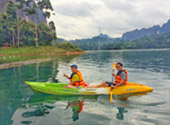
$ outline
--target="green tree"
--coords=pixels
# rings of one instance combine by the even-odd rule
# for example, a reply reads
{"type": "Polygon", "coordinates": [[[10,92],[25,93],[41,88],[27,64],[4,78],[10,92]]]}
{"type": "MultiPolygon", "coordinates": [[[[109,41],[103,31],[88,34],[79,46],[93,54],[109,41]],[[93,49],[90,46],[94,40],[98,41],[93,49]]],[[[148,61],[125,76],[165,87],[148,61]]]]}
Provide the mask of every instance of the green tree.
{"type": "Polygon", "coordinates": [[[57,41],[56,30],[55,23],[52,21],[49,22],[49,27],[51,28],[53,35],[53,43],[51,44],[55,45],[59,43],[57,41]]]}
{"type": "Polygon", "coordinates": [[[12,37],[13,46],[15,46],[15,34],[17,23],[17,8],[15,4],[11,1],[9,1],[6,7],[7,19],[8,28],[12,37]]]}
{"type": "Polygon", "coordinates": [[[38,38],[40,45],[44,45],[43,46],[47,45],[51,45],[51,43],[53,39],[53,33],[50,28],[51,27],[49,27],[45,24],[44,23],[40,23],[38,26],[38,34],[39,38],[38,38]]]}
{"type": "Polygon", "coordinates": [[[15,6],[17,6],[17,43],[18,41],[17,45],[18,43],[18,49],[20,46],[20,25],[19,21],[20,23],[19,12],[20,10],[23,11],[24,5],[26,3],[25,0],[17,0],[15,1],[19,3],[15,6]]]}
{"type": "Polygon", "coordinates": [[[38,44],[38,34],[37,23],[36,10],[36,4],[34,3],[33,7],[29,8],[30,9],[25,9],[25,11],[29,17],[30,16],[33,15],[34,19],[35,27],[35,35],[36,47],[40,46],[38,44]]]}
{"type": "Polygon", "coordinates": [[[0,45],[2,46],[7,43],[10,43],[7,41],[10,41],[10,37],[8,37],[9,33],[8,25],[7,20],[7,14],[5,13],[1,13],[0,18],[0,45]]]}
{"type": "Polygon", "coordinates": [[[20,34],[21,38],[20,36],[20,40],[23,42],[21,42],[21,46],[27,45],[32,46],[30,45],[35,45],[35,41],[34,36],[35,36],[34,32],[35,24],[34,23],[30,21],[28,22],[25,20],[21,20],[20,23],[20,31],[22,31],[20,34]]]}
{"type": "Polygon", "coordinates": [[[46,19],[50,18],[51,14],[51,10],[52,12],[54,10],[51,4],[50,0],[37,0],[37,6],[42,10],[43,10],[44,15],[46,19]]]}
{"type": "Polygon", "coordinates": [[[29,0],[27,1],[26,2],[26,3],[29,8],[30,9],[26,9],[25,11],[28,15],[32,15],[34,16],[35,30],[35,35],[36,47],[38,47],[38,37],[39,39],[38,34],[37,25],[37,21],[36,14],[37,16],[36,12],[36,9],[39,8],[42,10],[43,10],[45,18],[50,18],[51,13],[50,12],[49,10],[53,11],[53,9],[50,1],[48,0],[29,0]]]}

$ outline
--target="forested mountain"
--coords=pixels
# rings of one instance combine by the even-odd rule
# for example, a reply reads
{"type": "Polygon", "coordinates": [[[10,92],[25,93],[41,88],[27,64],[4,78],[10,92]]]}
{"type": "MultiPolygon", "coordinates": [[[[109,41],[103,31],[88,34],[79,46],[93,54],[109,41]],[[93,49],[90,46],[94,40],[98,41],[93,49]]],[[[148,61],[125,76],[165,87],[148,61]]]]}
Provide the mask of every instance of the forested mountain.
{"type": "Polygon", "coordinates": [[[106,44],[101,47],[101,49],[106,50],[121,49],[145,49],[160,48],[170,48],[170,33],[165,33],[167,34],[162,34],[151,36],[145,36],[139,39],[137,39],[130,41],[115,43],[106,44]]]}
{"type": "MultiPolygon", "coordinates": [[[[104,40],[100,42],[100,48],[101,50],[105,50],[122,49],[141,49],[158,48],[170,48],[170,33],[164,33],[166,34],[162,34],[151,36],[145,36],[138,39],[132,40],[126,40],[120,39],[122,38],[116,39],[112,38],[112,40],[108,42],[104,40]]],[[[72,42],[79,47],[85,50],[97,50],[98,48],[98,43],[97,38],[95,42],[93,39],[86,39],[84,40],[76,41],[72,42]]]]}

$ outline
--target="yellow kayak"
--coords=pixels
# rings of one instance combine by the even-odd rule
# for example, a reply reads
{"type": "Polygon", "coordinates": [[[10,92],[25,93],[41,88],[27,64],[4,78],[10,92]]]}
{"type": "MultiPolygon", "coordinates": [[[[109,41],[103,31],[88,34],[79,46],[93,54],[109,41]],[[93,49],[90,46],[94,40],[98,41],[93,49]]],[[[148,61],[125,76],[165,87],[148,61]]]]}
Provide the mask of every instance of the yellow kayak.
{"type": "MultiPolygon", "coordinates": [[[[120,86],[112,90],[112,93],[115,95],[119,95],[133,93],[140,93],[149,92],[153,91],[153,88],[145,85],[136,83],[131,83],[129,82],[125,85],[127,86],[120,86]]],[[[110,87],[107,87],[108,90],[110,90],[110,87]]]]}

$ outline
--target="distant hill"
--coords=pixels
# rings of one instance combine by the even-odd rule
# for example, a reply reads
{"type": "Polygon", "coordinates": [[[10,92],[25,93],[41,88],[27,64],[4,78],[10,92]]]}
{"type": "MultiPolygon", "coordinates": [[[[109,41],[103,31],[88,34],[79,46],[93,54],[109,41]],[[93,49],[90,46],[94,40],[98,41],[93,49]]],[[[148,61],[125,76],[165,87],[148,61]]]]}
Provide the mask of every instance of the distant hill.
{"type": "Polygon", "coordinates": [[[57,38],[57,42],[59,42],[59,43],[67,41],[68,40],[66,40],[62,38],[57,38]]]}
{"type": "Polygon", "coordinates": [[[106,50],[121,49],[145,49],[160,48],[170,48],[170,33],[165,33],[167,34],[162,34],[151,36],[145,36],[141,38],[130,41],[115,43],[105,44],[104,47],[103,45],[101,49],[106,50]]]}
{"type": "Polygon", "coordinates": [[[100,37],[100,49],[102,50],[106,50],[123,49],[143,49],[160,48],[170,48],[170,33],[166,33],[164,34],[158,34],[150,36],[144,36],[138,39],[130,40],[126,40],[119,38],[111,38],[107,35],[101,34],[103,35],[93,37],[88,39],[84,39],[71,41],[71,42],[79,47],[84,50],[97,50],[98,48],[98,41],[100,37]]]}
{"type": "Polygon", "coordinates": [[[98,41],[100,42],[100,46],[101,48],[104,44],[113,43],[119,42],[123,41],[119,38],[112,38],[110,37],[106,34],[101,33],[99,36],[91,37],[93,38],[82,39],[70,40],[70,42],[76,45],[84,50],[97,50],[98,48],[98,41]]]}
{"type": "Polygon", "coordinates": [[[82,42],[86,41],[89,42],[89,41],[94,42],[98,42],[100,40],[102,42],[106,42],[111,41],[114,39],[110,37],[106,34],[101,33],[99,36],[95,36],[91,38],[83,39],[70,40],[70,42],[81,41],[79,42],[83,41],[82,42]]]}
{"type": "Polygon", "coordinates": [[[157,25],[149,28],[143,28],[139,30],[138,29],[124,33],[122,36],[122,39],[129,40],[133,40],[146,36],[152,36],[161,34],[170,33],[170,18],[167,23],[166,23],[161,26],[157,25]]]}

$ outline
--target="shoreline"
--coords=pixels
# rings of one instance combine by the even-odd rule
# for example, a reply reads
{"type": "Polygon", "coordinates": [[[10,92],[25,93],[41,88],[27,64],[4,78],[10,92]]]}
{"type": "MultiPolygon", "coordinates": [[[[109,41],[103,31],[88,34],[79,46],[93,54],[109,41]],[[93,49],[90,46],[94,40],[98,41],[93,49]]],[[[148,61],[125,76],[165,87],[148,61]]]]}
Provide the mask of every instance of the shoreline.
{"type": "Polygon", "coordinates": [[[71,51],[66,51],[68,52],[64,52],[50,53],[46,52],[48,53],[29,53],[15,54],[1,54],[0,52],[0,57],[9,56],[9,57],[12,56],[33,56],[37,55],[35,56],[41,55],[39,56],[53,55],[74,55],[88,53],[84,51],[83,52],[75,51],[69,52],[71,51]]]}
{"type": "MultiPolygon", "coordinates": [[[[37,63],[48,62],[52,60],[53,60],[53,58],[49,58],[50,57],[43,59],[44,58],[34,59],[29,59],[24,61],[20,61],[8,62],[0,64],[0,69],[5,69],[13,67],[26,65],[31,64],[37,63]]],[[[37,55],[41,56],[45,56],[56,55],[77,55],[87,53],[85,52],[78,52],[74,51],[76,52],[71,52],[57,53],[49,53],[43,54],[45,53],[39,54],[34,55],[36,54],[26,54],[12,55],[13,56],[9,55],[7,56],[11,57],[20,56],[39,56],[37,55]]],[[[5,57],[3,56],[1,57],[0,55],[0,58],[5,57]]]]}
{"type": "Polygon", "coordinates": [[[0,53],[0,61],[6,61],[8,62],[0,63],[0,69],[5,69],[13,67],[26,65],[31,64],[37,63],[48,62],[54,59],[53,57],[49,57],[49,56],[53,56],[57,55],[55,56],[66,55],[66,56],[69,55],[67,56],[72,55],[78,55],[86,53],[87,52],[80,52],[75,51],[71,52],[57,53],[34,53],[28,54],[30,53],[19,54],[15,54],[1,55],[0,53]],[[30,58],[29,60],[29,57],[35,57],[33,56],[38,57],[39,55],[39,58],[34,59],[30,58]],[[28,57],[28,59],[22,60],[23,57],[26,58],[28,57]],[[19,60],[17,59],[15,62],[15,58],[20,58],[19,59],[19,60]],[[9,61],[12,60],[13,60],[14,58],[14,61],[9,61]],[[43,58],[41,57],[44,56],[43,58]],[[44,58],[45,57],[47,58],[44,58]]]}
{"type": "MultiPolygon", "coordinates": [[[[122,49],[108,50],[100,50],[101,52],[108,51],[116,51],[114,52],[119,51],[155,51],[160,50],[158,51],[170,50],[170,48],[154,48],[156,49],[152,48],[148,48],[150,49],[122,49]]],[[[86,52],[96,52],[99,50],[83,50],[86,52]]]]}
{"type": "Polygon", "coordinates": [[[69,49],[59,48],[55,46],[41,46],[37,48],[32,46],[27,46],[25,47],[16,48],[14,47],[10,47],[2,48],[1,46],[0,51],[0,57],[7,56],[27,56],[38,55],[36,56],[41,55],[67,55],[78,54],[82,54],[86,52],[78,48],[73,48],[69,49]]]}
{"type": "Polygon", "coordinates": [[[0,69],[4,69],[12,67],[25,65],[34,63],[38,63],[50,61],[55,58],[59,56],[59,57],[62,56],[80,55],[86,53],[85,51],[75,49],[66,49],[58,48],[54,46],[42,46],[38,48],[32,47],[26,47],[16,48],[14,47],[0,48],[0,69]]]}
{"type": "Polygon", "coordinates": [[[54,59],[50,58],[47,58],[45,59],[35,59],[23,61],[14,62],[8,63],[0,64],[0,69],[5,69],[13,67],[26,65],[31,64],[37,63],[48,62],[54,59]]]}

